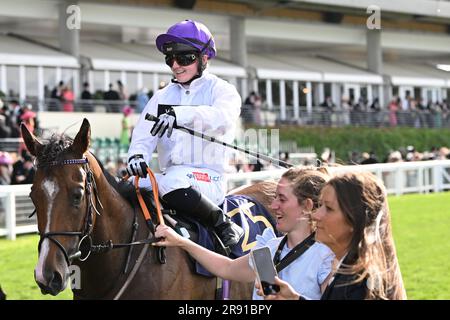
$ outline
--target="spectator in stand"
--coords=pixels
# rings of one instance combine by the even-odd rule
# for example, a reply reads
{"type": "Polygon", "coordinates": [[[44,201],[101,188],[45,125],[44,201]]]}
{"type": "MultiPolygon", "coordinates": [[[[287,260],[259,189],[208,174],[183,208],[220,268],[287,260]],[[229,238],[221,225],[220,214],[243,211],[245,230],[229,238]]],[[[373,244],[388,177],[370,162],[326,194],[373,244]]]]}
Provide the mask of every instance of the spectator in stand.
{"type": "Polygon", "coordinates": [[[9,185],[11,182],[12,166],[11,166],[13,161],[11,155],[7,152],[0,151],[0,185],[9,185]]]}
{"type": "Polygon", "coordinates": [[[31,156],[25,149],[21,151],[21,157],[13,166],[13,170],[11,180],[11,184],[32,184],[35,172],[32,156],[31,156]]]}
{"type": "Polygon", "coordinates": [[[30,132],[34,133],[34,132],[36,128],[36,113],[32,111],[32,105],[30,104],[26,104],[22,109],[22,113],[20,116],[20,120],[21,124],[23,122],[26,126],[30,132]]]}
{"type": "Polygon", "coordinates": [[[0,139],[8,138],[11,137],[11,129],[10,127],[6,125],[6,117],[2,114],[0,114],[0,139]]]}
{"type": "Polygon", "coordinates": [[[332,100],[333,99],[329,96],[327,96],[324,102],[320,104],[320,106],[322,109],[322,120],[324,125],[331,125],[331,114],[336,106],[332,100]]]}
{"type": "MultiPolygon", "coordinates": [[[[21,108],[18,123],[24,123],[30,132],[34,133],[37,128],[37,117],[36,113],[32,111],[32,104],[28,104],[21,108]]],[[[19,153],[23,150],[27,149],[26,148],[25,143],[22,141],[19,146],[19,153]]]]}
{"type": "Polygon", "coordinates": [[[349,102],[349,98],[347,95],[343,95],[341,101],[341,120],[343,125],[350,125],[350,113],[352,109],[352,108],[349,102]]]}
{"type": "Polygon", "coordinates": [[[54,88],[51,92],[50,96],[51,100],[48,105],[48,110],[51,111],[60,111],[60,103],[62,95],[62,91],[64,87],[64,82],[62,81],[60,81],[58,85],[59,86],[54,87],[54,88]]]}
{"type": "Polygon", "coordinates": [[[46,85],[48,84],[44,85],[44,98],[47,99],[51,97],[51,90],[50,90],[48,85],[46,85]]]}
{"type": "Polygon", "coordinates": [[[243,105],[241,109],[241,116],[243,120],[244,124],[253,124],[254,122],[254,116],[255,100],[257,95],[255,91],[252,91],[249,95],[245,100],[243,105]]]}
{"type": "Polygon", "coordinates": [[[84,82],[83,85],[83,90],[81,94],[81,99],[84,100],[90,100],[92,99],[92,95],[89,89],[89,85],[90,86],[88,82],[84,82]]]}
{"type": "Polygon", "coordinates": [[[414,154],[416,151],[414,147],[415,146],[410,145],[408,147],[407,145],[407,150],[405,158],[406,161],[413,161],[414,155],[414,154]]]}
{"type": "Polygon", "coordinates": [[[15,99],[10,101],[9,108],[10,112],[11,120],[13,123],[13,125],[18,127],[20,124],[20,117],[22,113],[22,108],[17,100],[16,101],[15,99]]]}
{"type": "Polygon", "coordinates": [[[388,157],[387,162],[391,163],[394,162],[403,162],[403,159],[401,154],[400,151],[394,151],[390,153],[388,157]]]}
{"type": "Polygon", "coordinates": [[[373,120],[368,124],[375,127],[379,127],[382,121],[381,117],[382,117],[381,111],[381,107],[379,102],[379,98],[377,97],[376,97],[370,106],[370,111],[373,112],[373,120]]]}
{"type": "Polygon", "coordinates": [[[144,88],[141,89],[137,96],[137,107],[136,111],[139,113],[141,113],[147,104],[150,99],[148,93],[148,89],[144,87],[144,88]]]}
{"type": "Polygon", "coordinates": [[[379,111],[381,110],[380,103],[379,104],[379,99],[377,96],[373,101],[371,105],[370,106],[370,110],[374,112],[379,111]]]}
{"type": "Polygon", "coordinates": [[[128,95],[125,88],[124,84],[120,81],[122,80],[117,80],[118,90],[120,100],[126,100],[128,99],[128,95]]]}
{"type": "Polygon", "coordinates": [[[113,89],[113,85],[111,82],[109,85],[109,89],[108,91],[104,93],[103,99],[106,100],[110,101],[114,101],[117,103],[112,103],[108,105],[107,106],[107,112],[117,112],[119,105],[117,102],[120,100],[120,96],[118,92],[113,89]]]}
{"type": "Polygon", "coordinates": [[[389,105],[389,122],[391,127],[396,127],[397,125],[397,120],[398,104],[398,100],[395,96],[391,101],[389,105]]]}
{"type": "Polygon", "coordinates": [[[253,172],[262,171],[263,167],[263,165],[259,160],[258,158],[257,160],[256,158],[256,163],[252,163],[255,161],[254,158],[251,164],[250,162],[249,167],[249,169],[253,172]]]}
{"type": "Polygon", "coordinates": [[[3,117],[4,115],[5,127],[5,134],[9,135],[8,136],[8,137],[15,138],[20,137],[20,133],[17,124],[16,116],[14,114],[14,109],[12,109],[12,104],[8,105],[2,102],[1,101],[2,106],[0,108],[0,113],[3,117]]]}
{"type": "Polygon", "coordinates": [[[360,163],[361,165],[368,164],[374,164],[379,162],[374,152],[372,151],[371,150],[369,154],[365,153],[363,153],[363,158],[364,160],[360,163]],[[364,154],[367,154],[367,157],[364,156],[364,154]]]}
{"type": "Polygon", "coordinates": [[[129,147],[130,142],[131,132],[132,127],[129,116],[133,111],[133,109],[129,106],[127,106],[123,109],[122,128],[120,139],[120,148],[124,148],[127,152],[129,147]]]}
{"type": "Polygon", "coordinates": [[[336,106],[332,100],[331,96],[327,96],[325,100],[320,106],[326,111],[333,111],[333,110],[336,106]]]}
{"type": "MultiPolygon", "coordinates": [[[[89,89],[89,85],[90,86],[88,82],[84,82],[83,85],[83,90],[81,94],[81,99],[84,100],[92,100],[92,95],[89,89]]],[[[82,107],[82,111],[87,112],[91,112],[93,111],[93,107],[91,102],[83,102],[82,107]]]]}
{"type": "Polygon", "coordinates": [[[6,114],[7,109],[4,108],[4,105],[2,100],[0,98],[0,138],[9,138],[11,135],[11,128],[7,125],[6,120],[7,119],[6,114]]]}
{"type": "Polygon", "coordinates": [[[256,94],[254,102],[254,123],[257,125],[261,125],[261,113],[262,103],[263,105],[262,97],[258,94],[256,94]]]}
{"type": "Polygon", "coordinates": [[[61,100],[63,103],[63,111],[68,112],[73,112],[74,110],[74,104],[73,104],[75,99],[74,94],[69,85],[66,85],[62,90],[61,96],[61,100]]]}
{"type": "Polygon", "coordinates": [[[439,150],[438,156],[437,159],[440,160],[446,160],[450,154],[450,152],[449,148],[445,147],[441,147],[439,150]]]}

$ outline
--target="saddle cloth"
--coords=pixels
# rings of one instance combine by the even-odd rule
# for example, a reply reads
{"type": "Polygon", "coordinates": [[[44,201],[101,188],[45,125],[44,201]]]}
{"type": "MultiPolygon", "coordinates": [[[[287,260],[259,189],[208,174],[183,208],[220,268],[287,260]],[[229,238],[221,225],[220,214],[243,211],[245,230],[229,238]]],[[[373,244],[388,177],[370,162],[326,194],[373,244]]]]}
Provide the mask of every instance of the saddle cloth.
{"type": "MultiPolygon", "coordinates": [[[[235,259],[248,253],[256,244],[256,236],[262,234],[265,228],[272,228],[275,232],[275,221],[268,211],[259,203],[251,197],[244,195],[227,195],[221,207],[226,214],[237,224],[241,226],[245,232],[239,243],[231,248],[230,258],[235,259]]],[[[193,219],[189,219],[192,224],[194,224],[198,232],[198,238],[197,243],[206,248],[213,251],[215,250],[213,239],[209,231],[201,224],[193,219]]],[[[195,269],[196,273],[205,276],[214,276],[209,272],[199,263],[195,261],[195,269]]]]}

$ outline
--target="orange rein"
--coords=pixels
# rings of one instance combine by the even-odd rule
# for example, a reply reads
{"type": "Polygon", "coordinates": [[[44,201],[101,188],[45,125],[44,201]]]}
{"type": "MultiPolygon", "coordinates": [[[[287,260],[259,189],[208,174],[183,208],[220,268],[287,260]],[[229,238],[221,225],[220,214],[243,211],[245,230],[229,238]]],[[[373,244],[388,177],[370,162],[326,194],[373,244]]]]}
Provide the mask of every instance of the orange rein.
{"type": "MultiPolygon", "coordinates": [[[[153,194],[154,199],[156,207],[156,213],[158,220],[159,224],[165,225],[164,218],[163,220],[159,199],[159,195],[157,182],[154,174],[151,169],[147,167],[147,172],[149,176],[151,182],[153,194]]],[[[134,181],[134,185],[137,195],[137,197],[146,221],[152,221],[150,213],[140,192],[139,185],[139,181],[140,177],[136,175],[134,181]]],[[[126,175],[123,179],[127,181],[130,175],[126,175]]]]}

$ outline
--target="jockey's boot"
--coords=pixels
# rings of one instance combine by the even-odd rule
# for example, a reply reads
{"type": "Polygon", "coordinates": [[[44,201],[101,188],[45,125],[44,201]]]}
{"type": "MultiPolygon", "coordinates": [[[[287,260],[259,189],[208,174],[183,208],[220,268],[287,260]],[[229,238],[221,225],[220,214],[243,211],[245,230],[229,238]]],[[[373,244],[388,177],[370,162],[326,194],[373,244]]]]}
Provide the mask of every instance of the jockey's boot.
{"type": "Polygon", "coordinates": [[[221,209],[205,196],[198,191],[191,187],[190,188],[174,190],[163,196],[163,200],[179,212],[188,214],[192,217],[198,219],[203,224],[208,227],[212,227],[222,241],[225,247],[236,245],[244,234],[244,230],[238,225],[231,221],[230,217],[224,213],[221,209]]]}

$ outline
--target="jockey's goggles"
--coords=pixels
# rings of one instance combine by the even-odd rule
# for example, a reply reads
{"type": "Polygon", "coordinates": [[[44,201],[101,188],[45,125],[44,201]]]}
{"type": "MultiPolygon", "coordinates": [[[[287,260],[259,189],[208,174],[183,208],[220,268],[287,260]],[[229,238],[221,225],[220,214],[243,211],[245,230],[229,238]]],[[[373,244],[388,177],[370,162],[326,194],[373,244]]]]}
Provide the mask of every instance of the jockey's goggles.
{"type": "Polygon", "coordinates": [[[172,67],[174,63],[175,60],[179,66],[188,66],[192,64],[197,60],[198,56],[194,53],[190,52],[191,53],[183,53],[169,54],[165,56],[165,60],[166,64],[170,67],[172,67]]]}

